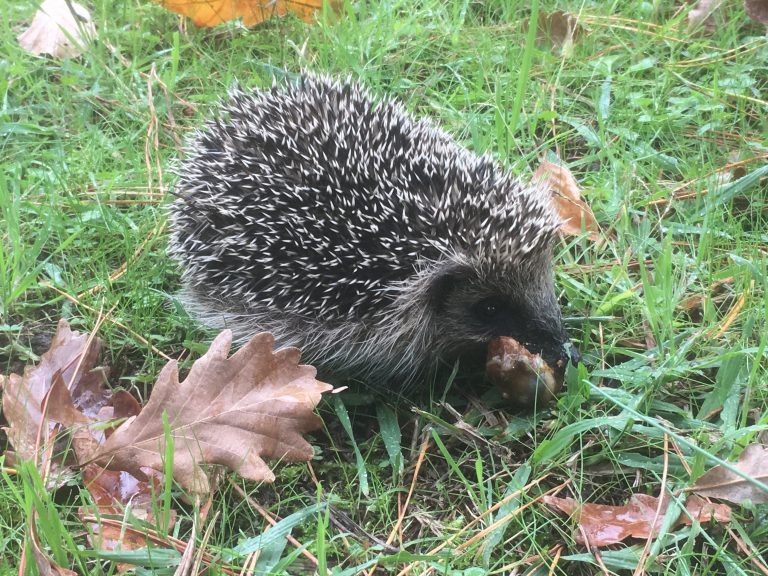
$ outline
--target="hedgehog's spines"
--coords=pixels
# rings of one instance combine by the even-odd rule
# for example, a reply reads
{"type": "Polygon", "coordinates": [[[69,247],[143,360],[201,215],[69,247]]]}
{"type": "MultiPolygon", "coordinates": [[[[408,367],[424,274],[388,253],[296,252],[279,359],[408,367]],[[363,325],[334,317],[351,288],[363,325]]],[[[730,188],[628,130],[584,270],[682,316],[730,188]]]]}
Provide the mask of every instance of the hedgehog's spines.
{"type": "Polygon", "coordinates": [[[416,367],[455,345],[441,340],[434,312],[429,308],[431,284],[445,267],[459,267],[472,281],[473,288],[509,292],[523,284],[551,290],[550,245],[560,223],[545,192],[519,182],[489,156],[472,154],[427,120],[413,119],[401,104],[388,98],[375,99],[357,83],[336,81],[324,76],[304,75],[297,82],[275,83],[268,90],[248,92],[234,86],[220,116],[194,134],[186,159],[178,170],[179,180],[172,210],[170,252],[181,264],[186,288],[183,298],[192,312],[206,323],[221,327],[232,324],[241,340],[260,329],[272,330],[280,344],[298,345],[314,360],[364,376],[388,371],[412,378],[416,367]]]}

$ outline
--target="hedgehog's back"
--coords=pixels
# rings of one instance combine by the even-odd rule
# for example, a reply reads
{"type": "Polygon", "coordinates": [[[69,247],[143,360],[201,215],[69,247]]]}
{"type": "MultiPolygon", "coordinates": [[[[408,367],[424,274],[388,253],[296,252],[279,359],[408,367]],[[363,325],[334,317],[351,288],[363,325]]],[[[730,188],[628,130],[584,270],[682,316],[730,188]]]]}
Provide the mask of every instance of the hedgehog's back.
{"type": "Polygon", "coordinates": [[[250,93],[235,92],[220,118],[199,131],[181,168],[172,215],[171,254],[181,263],[187,285],[248,309],[269,308],[340,321],[370,317],[381,311],[393,298],[391,286],[412,276],[419,260],[436,260],[448,254],[482,245],[485,237],[503,237],[508,230],[517,235],[521,211],[531,214],[538,201],[487,157],[474,155],[427,121],[413,119],[397,102],[377,101],[355,83],[337,83],[321,77],[306,76],[297,85],[250,93]]]}

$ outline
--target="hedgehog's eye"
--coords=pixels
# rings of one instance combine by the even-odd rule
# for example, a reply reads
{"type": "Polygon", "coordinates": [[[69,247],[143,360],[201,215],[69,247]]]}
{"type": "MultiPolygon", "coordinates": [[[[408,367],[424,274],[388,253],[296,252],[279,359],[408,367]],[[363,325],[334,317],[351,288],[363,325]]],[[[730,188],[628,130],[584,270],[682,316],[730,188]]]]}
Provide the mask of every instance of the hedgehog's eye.
{"type": "Polygon", "coordinates": [[[498,318],[508,307],[507,303],[502,298],[496,297],[488,297],[477,302],[473,307],[473,312],[478,319],[484,322],[490,322],[498,318]]]}

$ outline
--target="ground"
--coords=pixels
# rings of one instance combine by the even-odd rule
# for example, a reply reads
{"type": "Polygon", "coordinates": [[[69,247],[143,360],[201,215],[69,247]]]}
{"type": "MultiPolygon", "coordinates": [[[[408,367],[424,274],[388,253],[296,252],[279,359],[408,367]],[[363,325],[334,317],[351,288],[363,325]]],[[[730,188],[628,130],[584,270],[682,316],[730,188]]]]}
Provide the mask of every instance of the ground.
{"type": "MultiPolygon", "coordinates": [[[[15,40],[36,9],[26,2],[0,4],[0,213],[0,373],[19,372],[45,349],[59,317],[86,332],[99,325],[112,385],[145,400],[164,359],[191,350],[185,365],[205,351],[211,335],[196,327],[172,299],[180,277],[165,254],[168,206],[175,165],[189,131],[202,123],[236,80],[246,87],[266,86],[274,75],[308,69],[358,78],[378,94],[399,97],[413,113],[433,118],[474,151],[487,152],[524,178],[546,157],[556,155],[572,169],[601,226],[597,242],[584,235],[563,238],[556,247],[556,277],[564,314],[583,359],[556,403],[532,414],[510,412],[468,394],[391,405],[355,395],[321,405],[325,428],[310,437],[317,454],[312,464],[277,464],[275,484],[261,486],[232,477],[222,482],[207,517],[214,526],[206,545],[216,574],[226,562],[243,565],[231,549],[269,526],[242,495],[246,494],[279,519],[325,502],[292,532],[318,564],[287,545],[275,573],[362,573],[364,569],[407,574],[628,573],[640,567],[653,574],[768,574],[767,506],[735,504],[731,523],[669,527],[657,538],[628,540],[593,553],[575,540],[577,524],[543,504],[542,495],[556,491],[585,503],[624,504],[632,493],[679,494],[719,459],[733,461],[768,428],[767,222],[768,48],[764,26],[748,18],[739,1],[728,3],[713,15],[712,26],[688,26],[689,6],[666,1],[544,2],[445,0],[345,2],[336,16],[326,13],[311,25],[289,16],[249,29],[235,23],[204,30],[148,1],[105,0],[91,4],[99,38],[81,57],[62,61],[27,55],[15,40]],[[533,9],[540,22],[559,21],[556,9],[579,18],[573,39],[526,34],[533,9]],[[493,505],[533,481],[532,485],[497,510],[493,505]]],[[[0,483],[0,573],[14,574],[33,521],[44,550],[60,564],[88,574],[114,573],[116,565],[90,551],[76,509],[91,498],[77,479],[53,494],[41,490],[32,521],[35,472],[3,465],[0,483]]],[[[179,517],[173,535],[183,542],[190,538],[195,509],[169,484],[158,500],[173,501],[179,517]]],[[[164,536],[154,546],[171,551],[158,573],[171,573],[178,554],[164,536]]]]}

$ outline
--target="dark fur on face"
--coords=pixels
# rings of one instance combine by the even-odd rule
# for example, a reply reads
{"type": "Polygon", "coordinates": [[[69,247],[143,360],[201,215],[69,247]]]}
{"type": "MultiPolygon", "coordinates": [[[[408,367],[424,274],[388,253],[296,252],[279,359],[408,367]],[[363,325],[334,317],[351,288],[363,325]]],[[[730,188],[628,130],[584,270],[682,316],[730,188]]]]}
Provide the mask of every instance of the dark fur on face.
{"type": "Polygon", "coordinates": [[[463,351],[480,346],[483,352],[490,341],[500,336],[512,337],[534,354],[539,354],[552,366],[568,359],[568,338],[562,324],[560,310],[555,298],[548,261],[542,261],[538,270],[522,270],[504,271],[504,276],[495,278],[481,277],[469,266],[456,266],[435,278],[430,289],[430,304],[433,308],[434,329],[442,354],[447,361],[461,356],[463,351]]]}

